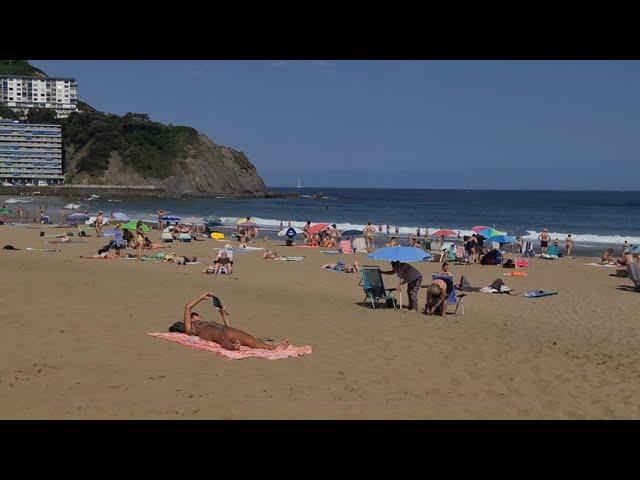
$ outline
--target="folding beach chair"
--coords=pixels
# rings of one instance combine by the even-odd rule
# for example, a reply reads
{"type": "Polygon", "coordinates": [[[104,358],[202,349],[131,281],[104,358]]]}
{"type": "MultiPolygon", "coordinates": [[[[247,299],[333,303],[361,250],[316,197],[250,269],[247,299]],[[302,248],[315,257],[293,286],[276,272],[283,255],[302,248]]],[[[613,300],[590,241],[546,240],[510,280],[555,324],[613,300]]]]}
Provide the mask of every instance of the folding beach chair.
{"type": "MultiPolygon", "coordinates": [[[[439,279],[444,281],[447,285],[447,306],[455,306],[453,313],[455,316],[457,313],[459,307],[463,316],[464,312],[463,298],[467,295],[463,293],[458,296],[456,294],[456,289],[453,278],[454,277],[435,274],[432,275],[432,280],[439,279]]],[[[428,288],[428,286],[424,286],[421,288],[428,288]]]]}
{"type": "Polygon", "coordinates": [[[394,288],[389,289],[385,288],[380,268],[376,266],[361,266],[361,279],[359,283],[363,288],[365,295],[363,302],[364,305],[368,298],[371,302],[372,308],[376,309],[376,303],[382,300],[386,303],[391,301],[395,311],[396,309],[396,298],[390,293],[398,289],[394,288]]]}
{"type": "Polygon", "coordinates": [[[175,240],[170,232],[163,232],[161,238],[163,243],[167,243],[172,242],[175,240]]]}
{"type": "Polygon", "coordinates": [[[364,238],[359,237],[353,240],[353,249],[354,247],[356,253],[368,253],[367,247],[366,246],[366,242],[364,238]]]}
{"type": "Polygon", "coordinates": [[[354,253],[353,249],[351,245],[351,241],[349,240],[342,240],[341,239],[340,244],[341,253],[345,254],[349,254],[354,253]]]}
{"type": "Polygon", "coordinates": [[[637,291],[640,291],[640,263],[637,261],[633,261],[628,267],[628,276],[634,284],[637,291]]]}

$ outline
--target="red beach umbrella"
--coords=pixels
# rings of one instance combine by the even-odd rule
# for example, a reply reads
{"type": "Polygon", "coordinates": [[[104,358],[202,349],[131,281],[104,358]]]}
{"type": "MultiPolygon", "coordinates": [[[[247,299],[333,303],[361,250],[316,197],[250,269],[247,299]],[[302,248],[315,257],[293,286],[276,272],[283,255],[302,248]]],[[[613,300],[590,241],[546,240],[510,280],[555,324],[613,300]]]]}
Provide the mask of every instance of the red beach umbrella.
{"type": "Polygon", "coordinates": [[[438,237],[446,237],[457,236],[458,232],[452,230],[446,229],[442,229],[432,233],[433,236],[438,237]]]}
{"type": "Polygon", "coordinates": [[[471,229],[471,230],[476,233],[478,233],[483,230],[490,228],[491,227],[483,226],[476,226],[471,229]]]}
{"type": "Polygon", "coordinates": [[[329,225],[330,224],[324,223],[318,223],[320,224],[316,224],[312,225],[309,229],[309,233],[311,234],[314,234],[319,232],[323,229],[329,225]]]}

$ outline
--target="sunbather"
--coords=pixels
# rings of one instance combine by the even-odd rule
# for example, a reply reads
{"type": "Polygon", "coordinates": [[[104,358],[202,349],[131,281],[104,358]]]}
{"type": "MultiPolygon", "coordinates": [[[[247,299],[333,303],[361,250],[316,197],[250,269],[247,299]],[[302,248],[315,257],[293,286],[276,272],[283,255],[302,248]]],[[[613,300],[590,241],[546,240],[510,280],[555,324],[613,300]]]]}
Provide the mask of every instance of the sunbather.
{"type": "Polygon", "coordinates": [[[352,266],[343,262],[331,263],[326,264],[322,266],[323,269],[327,269],[332,270],[341,271],[345,273],[352,273],[360,271],[358,262],[356,260],[352,266]]]}
{"type": "Polygon", "coordinates": [[[609,264],[614,266],[617,262],[613,255],[613,250],[612,248],[608,248],[608,249],[604,251],[601,257],[601,261],[599,263],[603,265],[609,264]]]}
{"type": "Polygon", "coordinates": [[[184,309],[183,322],[179,322],[173,326],[173,330],[180,330],[180,323],[182,323],[184,333],[197,336],[205,340],[217,343],[224,348],[228,350],[237,350],[242,346],[246,346],[251,348],[271,350],[278,350],[287,348],[289,344],[288,338],[275,345],[265,343],[257,339],[248,333],[230,326],[227,316],[227,312],[222,307],[218,310],[225,325],[211,321],[204,321],[200,315],[192,310],[195,306],[204,300],[211,298],[216,298],[213,293],[206,293],[186,304],[184,309]]]}
{"type": "Polygon", "coordinates": [[[228,274],[233,274],[233,261],[229,258],[228,254],[225,250],[221,250],[218,255],[214,263],[215,263],[214,272],[217,276],[221,270],[223,267],[228,274]]]}
{"type": "Polygon", "coordinates": [[[448,270],[449,267],[449,263],[445,261],[442,265],[442,269],[439,275],[444,276],[452,276],[452,275],[448,270]]]}
{"type": "Polygon", "coordinates": [[[263,255],[263,259],[272,260],[278,260],[281,258],[275,251],[267,250],[263,255]]]}
{"type": "Polygon", "coordinates": [[[391,238],[386,244],[387,247],[399,246],[400,245],[397,241],[396,236],[392,237],[391,238]]]}
{"type": "Polygon", "coordinates": [[[164,263],[172,263],[181,265],[185,265],[188,263],[196,262],[198,260],[195,256],[191,258],[184,256],[179,256],[172,252],[172,253],[164,256],[164,263]]]}

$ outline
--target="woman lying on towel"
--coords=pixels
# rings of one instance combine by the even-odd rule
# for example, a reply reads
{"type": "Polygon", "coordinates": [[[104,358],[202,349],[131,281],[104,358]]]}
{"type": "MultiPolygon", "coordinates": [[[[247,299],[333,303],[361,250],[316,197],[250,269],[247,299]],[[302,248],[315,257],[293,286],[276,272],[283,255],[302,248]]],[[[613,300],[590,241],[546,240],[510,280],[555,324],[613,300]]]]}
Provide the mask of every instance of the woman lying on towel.
{"type": "Polygon", "coordinates": [[[154,243],[147,237],[145,237],[144,242],[143,248],[146,249],[155,249],[170,248],[170,246],[169,245],[154,243]]]}
{"type": "Polygon", "coordinates": [[[275,251],[267,250],[263,255],[263,259],[272,260],[278,260],[281,258],[275,251]]]}
{"type": "Polygon", "coordinates": [[[185,305],[184,312],[183,322],[178,322],[172,326],[170,330],[197,336],[205,340],[217,343],[224,348],[228,350],[237,350],[242,346],[259,349],[274,350],[286,349],[289,345],[289,340],[287,339],[275,345],[262,342],[251,335],[241,330],[231,327],[228,320],[226,311],[217,297],[212,293],[205,293],[185,305]],[[212,321],[204,321],[200,315],[192,310],[199,303],[209,298],[213,299],[214,305],[218,310],[225,325],[212,321]]]}
{"type": "Polygon", "coordinates": [[[322,266],[323,269],[333,270],[337,271],[341,271],[345,273],[350,273],[359,272],[359,266],[357,261],[354,261],[354,265],[352,266],[343,262],[339,262],[335,263],[329,263],[322,266]]]}
{"type": "Polygon", "coordinates": [[[184,256],[179,256],[172,252],[171,254],[165,255],[163,261],[166,263],[172,263],[176,264],[185,265],[188,263],[196,262],[198,260],[195,256],[191,258],[184,256]]]}

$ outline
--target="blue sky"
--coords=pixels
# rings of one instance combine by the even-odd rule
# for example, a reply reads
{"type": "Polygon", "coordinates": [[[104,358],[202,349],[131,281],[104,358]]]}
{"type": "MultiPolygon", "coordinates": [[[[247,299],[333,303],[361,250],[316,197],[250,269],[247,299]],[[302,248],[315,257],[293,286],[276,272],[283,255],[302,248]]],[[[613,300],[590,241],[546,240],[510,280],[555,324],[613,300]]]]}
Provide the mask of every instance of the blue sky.
{"type": "Polygon", "coordinates": [[[73,76],[79,81],[79,97],[98,109],[114,113],[147,112],[155,121],[191,126],[208,135],[213,141],[245,152],[269,186],[294,186],[299,175],[304,186],[463,188],[640,189],[640,61],[79,61],[31,60],[51,76],[73,76]]]}

